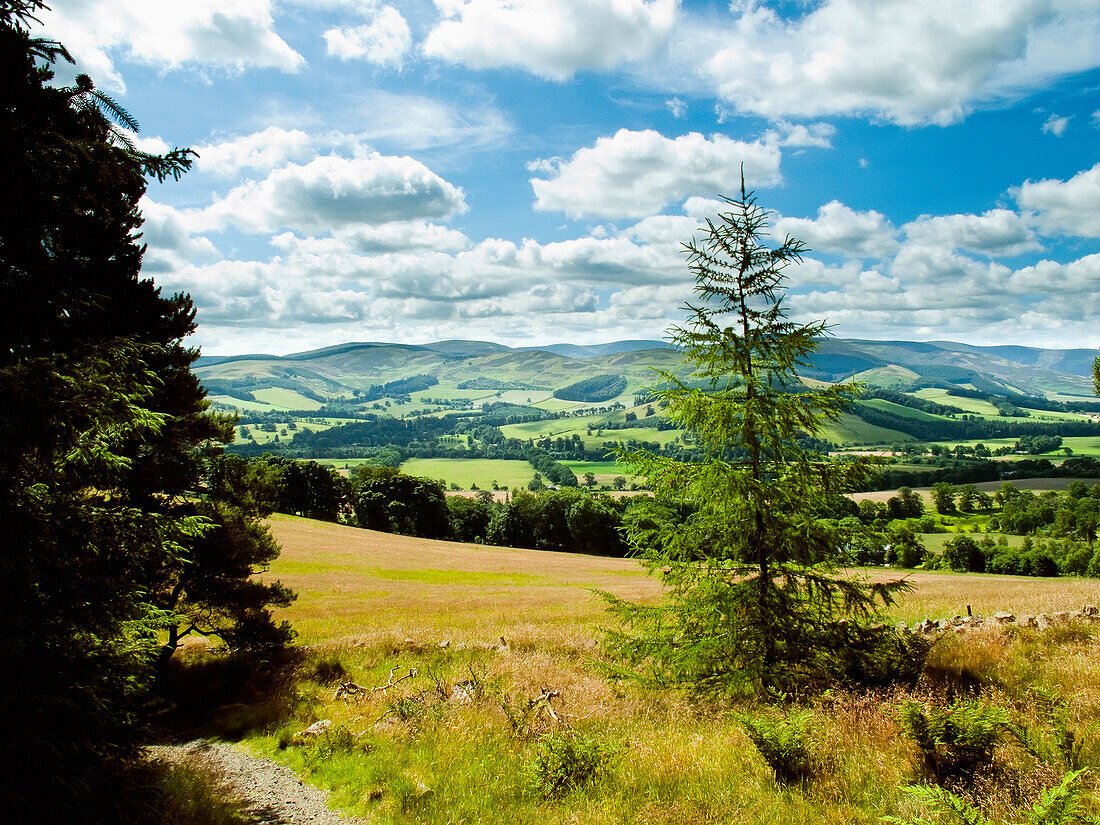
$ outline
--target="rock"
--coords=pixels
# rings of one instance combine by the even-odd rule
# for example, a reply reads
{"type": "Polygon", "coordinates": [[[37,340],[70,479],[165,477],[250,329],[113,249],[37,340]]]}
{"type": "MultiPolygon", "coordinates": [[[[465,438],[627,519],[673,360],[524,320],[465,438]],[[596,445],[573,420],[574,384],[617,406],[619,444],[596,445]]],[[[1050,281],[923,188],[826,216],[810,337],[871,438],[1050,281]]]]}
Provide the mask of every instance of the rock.
{"type": "Polygon", "coordinates": [[[1100,617],[1100,608],[1094,605],[1090,605],[1086,604],[1082,609],[1081,614],[1090,617],[1100,617]]]}
{"type": "Polygon", "coordinates": [[[1036,627],[1041,630],[1049,629],[1053,624],[1053,623],[1048,615],[1042,612],[1035,617],[1036,627]]]}
{"type": "Polygon", "coordinates": [[[1023,627],[1033,628],[1037,627],[1037,623],[1035,617],[1030,615],[1025,615],[1019,620],[1018,624],[1023,627]]]}
{"type": "Polygon", "coordinates": [[[1016,618],[1014,614],[1007,612],[997,612],[995,616],[996,621],[1002,624],[1015,622],[1016,618]]]}
{"type": "Polygon", "coordinates": [[[895,632],[902,633],[909,632],[910,629],[907,623],[901,622],[894,626],[895,632]]]}
{"type": "Polygon", "coordinates": [[[450,642],[451,641],[448,640],[441,642],[437,645],[441,649],[445,649],[449,647],[450,646],[450,642]]]}
{"type": "Polygon", "coordinates": [[[332,724],[331,720],[323,719],[316,722],[298,734],[300,737],[317,736],[322,734],[330,728],[332,724]]]}
{"type": "Polygon", "coordinates": [[[1070,620],[1070,614],[1067,612],[1057,612],[1051,615],[1051,620],[1056,623],[1063,624],[1068,624],[1070,620]]]}

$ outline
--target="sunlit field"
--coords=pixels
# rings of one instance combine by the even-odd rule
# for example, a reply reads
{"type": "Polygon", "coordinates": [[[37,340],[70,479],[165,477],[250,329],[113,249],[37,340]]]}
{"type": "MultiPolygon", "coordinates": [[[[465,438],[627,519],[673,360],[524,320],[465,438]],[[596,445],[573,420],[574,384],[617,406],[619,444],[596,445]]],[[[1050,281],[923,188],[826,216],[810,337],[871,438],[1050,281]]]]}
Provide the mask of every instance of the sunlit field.
{"type": "MultiPolygon", "coordinates": [[[[789,823],[876,823],[889,816],[913,824],[929,814],[906,790],[919,776],[919,757],[896,720],[903,701],[945,702],[934,682],[912,691],[900,685],[867,693],[838,691],[795,705],[808,727],[803,739],[813,755],[811,776],[785,783],[748,739],[742,720],[789,712],[736,702],[691,701],[680,693],[612,681],[601,670],[600,625],[608,622],[595,589],[654,604],[662,598],[661,588],[636,561],[422,540],[276,515],[269,523],[284,550],[269,572],[299,592],[298,601],[281,615],[294,623],[307,652],[289,715],[249,733],[245,747],[282,762],[331,792],[334,806],[375,823],[789,823]],[[595,768],[581,783],[548,793],[547,777],[578,768],[587,758],[595,768]],[[299,733],[320,719],[332,726],[316,739],[299,733]]],[[[1045,724],[1042,707],[1065,706],[1067,723],[1083,732],[1100,719],[1100,665],[1096,638],[1089,630],[1007,633],[996,628],[968,637],[951,635],[935,646],[929,661],[933,673],[965,673],[980,686],[982,700],[1012,707],[1023,724],[1045,724]]],[[[914,587],[887,616],[890,622],[973,614],[1057,612],[1100,601],[1097,581],[915,572],[907,577],[914,587]]],[[[1019,812],[1061,777],[1066,768],[1036,760],[1007,739],[995,751],[1015,790],[1007,796],[1000,784],[984,789],[979,801],[995,822],[1019,822],[1019,812]]],[[[1079,758],[1100,762],[1100,745],[1084,739],[1079,758]]],[[[856,571],[877,578],[901,575],[895,571],[856,571]]]]}
{"type": "Polygon", "coordinates": [[[445,480],[448,485],[455,484],[462,489],[471,489],[474,484],[480,489],[491,489],[494,483],[511,488],[525,488],[534,475],[534,468],[529,462],[521,460],[495,459],[436,458],[413,458],[404,462],[400,468],[402,472],[418,477],[445,480]]]}
{"type": "MultiPolygon", "coordinates": [[[[604,622],[603,603],[592,591],[605,590],[630,599],[658,600],[662,588],[635,560],[438,541],[393,535],[276,514],[269,523],[284,550],[269,572],[300,593],[297,602],[285,612],[307,644],[347,640],[492,641],[501,636],[561,644],[564,638],[588,640],[598,635],[596,626],[604,622]]],[[[1052,579],[943,572],[869,570],[856,573],[875,578],[906,576],[914,587],[889,612],[891,620],[911,622],[966,613],[967,604],[977,616],[1006,611],[1022,615],[1078,609],[1085,603],[1100,603],[1100,580],[1069,578],[1052,579]]]]}

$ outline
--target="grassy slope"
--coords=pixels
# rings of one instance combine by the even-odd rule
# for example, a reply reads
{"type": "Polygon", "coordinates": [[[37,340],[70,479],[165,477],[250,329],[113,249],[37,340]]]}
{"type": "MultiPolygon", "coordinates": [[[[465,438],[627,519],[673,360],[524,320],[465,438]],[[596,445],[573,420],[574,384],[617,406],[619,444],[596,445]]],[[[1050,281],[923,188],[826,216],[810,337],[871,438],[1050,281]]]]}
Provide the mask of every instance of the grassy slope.
{"type": "MultiPolygon", "coordinates": [[[[780,786],[727,708],[612,683],[593,668],[603,606],[588,588],[598,587],[635,600],[656,601],[661,589],[631,561],[420,540],[277,516],[270,523],[284,550],[270,572],[300,592],[298,601],[280,614],[295,623],[315,660],[339,661],[351,679],[369,689],[417,669],[418,675],[350,702],[333,699],[333,685],[303,676],[295,691],[295,716],[281,727],[250,735],[245,746],[292,766],[314,783],[332,789],[335,804],[374,823],[665,823],[669,825],[716,823],[873,823],[890,816],[917,817],[904,789],[914,777],[912,755],[893,717],[905,692],[869,695],[837,693],[811,705],[813,748],[826,757],[818,777],[803,785],[780,786]],[[530,786],[540,735],[565,725],[614,749],[605,774],[588,788],[544,800],[530,786]],[[328,719],[346,738],[279,747],[316,719],[328,719]],[[471,681],[482,690],[474,700],[444,700],[438,688],[471,681]],[[523,714],[527,701],[550,689],[559,722],[545,712],[523,714]],[[513,726],[501,706],[511,707],[513,726]]],[[[1091,725],[1100,704],[1100,659],[1090,638],[1060,645],[994,634],[985,639],[945,639],[933,652],[939,667],[967,667],[971,673],[994,674],[999,686],[983,692],[983,699],[1002,703],[1024,696],[1012,713],[1017,721],[1034,712],[1026,702],[1030,683],[1069,703],[1071,718],[1091,725]]],[[[1053,611],[1099,600],[1099,583],[967,575],[915,573],[914,589],[893,614],[907,621],[964,613],[968,603],[975,613],[1053,611]]],[[[1030,771],[1021,792],[1032,798],[1060,774],[1030,771]]],[[[1089,743],[1085,756],[1095,760],[1096,748],[1089,743]]],[[[1005,820],[1003,807],[989,812],[1005,820]]]]}

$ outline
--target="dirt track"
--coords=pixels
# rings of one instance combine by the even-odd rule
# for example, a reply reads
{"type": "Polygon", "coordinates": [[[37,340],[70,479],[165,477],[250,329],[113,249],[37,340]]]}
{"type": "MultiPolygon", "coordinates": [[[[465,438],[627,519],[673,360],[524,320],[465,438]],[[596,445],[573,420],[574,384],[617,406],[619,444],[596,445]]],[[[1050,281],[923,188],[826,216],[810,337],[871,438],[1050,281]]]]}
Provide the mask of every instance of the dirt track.
{"type": "Polygon", "coordinates": [[[221,783],[226,795],[243,801],[248,818],[259,825],[360,825],[364,820],[338,815],[327,806],[328,793],[305,783],[291,771],[267,759],[254,757],[230,745],[200,739],[181,745],[160,745],[147,748],[151,757],[172,764],[185,764],[211,774],[221,783]]]}

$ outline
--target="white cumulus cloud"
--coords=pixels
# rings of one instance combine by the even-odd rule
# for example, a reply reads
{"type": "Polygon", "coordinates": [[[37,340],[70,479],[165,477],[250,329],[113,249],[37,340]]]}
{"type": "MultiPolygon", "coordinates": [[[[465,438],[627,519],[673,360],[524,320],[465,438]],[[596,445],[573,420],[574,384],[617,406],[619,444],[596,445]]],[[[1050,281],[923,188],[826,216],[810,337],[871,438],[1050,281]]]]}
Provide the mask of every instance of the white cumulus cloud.
{"type": "Polygon", "coordinates": [[[806,243],[810,249],[843,254],[852,257],[886,257],[896,250],[895,230],[885,216],[876,211],[857,212],[837,201],[832,201],[820,207],[815,219],[784,217],[775,220],[773,235],[778,239],[788,234],[806,243]]]}
{"type": "Polygon", "coordinates": [[[149,0],[52,0],[40,16],[46,35],[62,41],[77,60],[81,69],[109,88],[124,90],[124,81],[114,62],[119,55],[163,70],[188,66],[209,67],[237,72],[250,68],[272,68],[292,72],[299,70],[306,61],[275,32],[271,0],[236,0],[232,4],[214,0],[189,0],[185,2],[153,2],[149,0]]]}
{"type": "Polygon", "coordinates": [[[1040,228],[1048,233],[1059,233],[1084,237],[1100,237],[1100,162],[1090,169],[1079,172],[1067,181],[1048,179],[1037,181],[1028,181],[1010,191],[1021,208],[1030,212],[1040,228]]]}
{"type": "Polygon", "coordinates": [[[218,175],[231,176],[247,169],[266,171],[283,165],[290,161],[305,161],[314,154],[314,139],[304,131],[297,129],[288,130],[272,126],[261,131],[195,147],[198,154],[197,166],[200,170],[218,175]]]}
{"type": "MultiPolygon", "coordinates": [[[[715,39],[722,44],[702,67],[723,98],[740,110],[774,118],[869,114],[902,124],[956,122],[977,104],[1005,97],[1014,97],[1055,77],[1100,66],[1100,6],[1093,0],[824,0],[792,19],[757,1],[733,4],[734,21],[715,39]]],[[[690,31],[676,43],[680,49],[690,43],[690,31]]]]}
{"type": "Polygon", "coordinates": [[[396,8],[386,5],[377,11],[370,23],[357,26],[334,27],[324,33],[328,54],[344,60],[361,59],[383,67],[400,68],[412,44],[412,37],[407,21],[396,8]]]}
{"type": "Polygon", "coordinates": [[[245,182],[235,187],[202,212],[208,226],[215,229],[231,225],[253,232],[269,232],[281,229],[325,230],[358,224],[381,224],[395,221],[445,219],[467,210],[463,191],[441,178],[421,163],[409,157],[384,156],[374,153],[366,157],[347,159],[334,156],[319,157],[304,165],[290,164],[273,171],[263,180],[245,182]]]}
{"type": "Polygon", "coordinates": [[[1052,114],[1044,123],[1042,127],[1042,131],[1060,138],[1064,134],[1068,127],[1071,117],[1052,114]]]}
{"type": "Polygon", "coordinates": [[[545,78],[564,81],[579,71],[612,69],[625,63],[652,58],[665,48],[678,12],[679,0],[434,0],[442,18],[428,35],[422,46],[424,54],[477,69],[520,68],[545,78]]]}
{"type": "Polygon", "coordinates": [[[1031,229],[1018,213],[1005,209],[992,209],[980,215],[960,214],[933,217],[925,215],[903,227],[909,241],[925,246],[940,246],[950,249],[961,249],[991,256],[1011,256],[1039,249],[1040,245],[1031,229]]]}
{"type": "Polygon", "coordinates": [[[599,138],[593,146],[580,149],[568,159],[555,158],[536,162],[528,168],[547,177],[531,179],[537,211],[562,211],[572,217],[640,218],[655,214],[665,205],[696,195],[710,195],[731,191],[740,184],[740,166],[744,164],[746,180],[752,187],[773,185],[780,180],[781,152],[774,138],[745,142],[718,135],[709,138],[695,132],[670,139],[653,130],[637,131],[622,129],[612,136],[599,138]]]}

